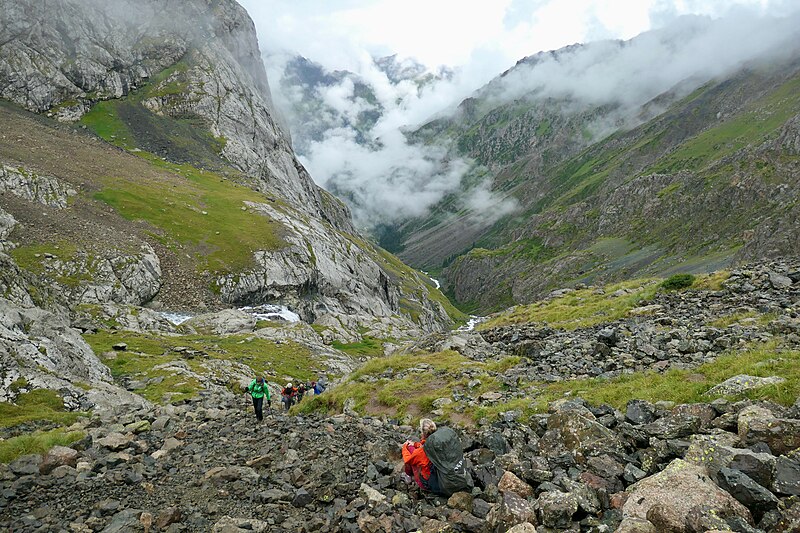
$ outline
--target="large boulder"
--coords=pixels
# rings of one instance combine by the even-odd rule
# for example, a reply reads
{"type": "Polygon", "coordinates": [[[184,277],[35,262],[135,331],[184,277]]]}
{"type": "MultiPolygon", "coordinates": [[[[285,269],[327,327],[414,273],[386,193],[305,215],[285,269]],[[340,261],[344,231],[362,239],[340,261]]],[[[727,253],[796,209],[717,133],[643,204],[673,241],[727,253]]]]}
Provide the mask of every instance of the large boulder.
{"type": "Polygon", "coordinates": [[[49,450],[42,461],[39,466],[40,473],[45,474],[49,474],[56,468],[60,466],[68,466],[75,467],[79,456],[78,452],[74,449],[62,446],[55,446],[49,450]]]}
{"type": "Polygon", "coordinates": [[[708,476],[705,469],[677,458],[667,466],[662,472],[642,480],[628,488],[629,497],[623,507],[623,517],[645,519],[655,525],[658,531],[666,533],[693,533],[687,522],[688,515],[695,509],[702,515],[711,514],[722,517],[737,516],[752,525],[753,520],[749,511],[728,493],[718,487],[708,476]]]}
{"type": "Polygon", "coordinates": [[[706,394],[711,396],[730,395],[735,395],[767,386],[772,385],[776,385],[786,382],[784,378],[775,376],[764,378],[742,374],[732,377],[717,385],[711,388],[706,394]]]}
{"type": "Polygon", "coordinates": [[[569,493],[564,493],[556,491],[542,493],[538,499],[538,505],[541,522],[545,527],[563,529],[569,526],[573,516],[578,510],[578,501],[576,497],[569,493]]]}
{"type": "Polygon", "coordinates": [[[728,468],[722,468],[717,475],[717,479],[718,485],[732,495],[738,501],[747,507],[758,520],[767,511],[777,508],[778,504],[778,500],[775,495],[748,476],[740,471],[728,468]]]}
{"type": "Polygon", "coordinates": [[[491,510],[485,520],[494,531],[505,531],[517,525],[525,523],[534,523],[536,519],[532,505],[525,499],[512,492],[505,492],[502,497],[502,501],[491,510]]]}
{"type": "Polygon", "coordinates": [[[560,456],[566,452],[572,454],[578,463],[585,463],[588,458],[605,454],[618,457],[624,454],[624,445],[620,437],[612,431],[593,419],[592,415],[574,410],[564,410],[550,416],[547,423],[548,429],[539,442],[540,450],[543,456],[552,458],[560,456]]]}
{"type": "Polygon", "coordinates": [[[800,447],[800,420],[780,418],[776,417],[771,410],[761,406],[753,405],[742,410],[738,417],[738,434],[743,443],[750,445],[761,442],[766,443],[775,455],[785,454],[800,447]]]}

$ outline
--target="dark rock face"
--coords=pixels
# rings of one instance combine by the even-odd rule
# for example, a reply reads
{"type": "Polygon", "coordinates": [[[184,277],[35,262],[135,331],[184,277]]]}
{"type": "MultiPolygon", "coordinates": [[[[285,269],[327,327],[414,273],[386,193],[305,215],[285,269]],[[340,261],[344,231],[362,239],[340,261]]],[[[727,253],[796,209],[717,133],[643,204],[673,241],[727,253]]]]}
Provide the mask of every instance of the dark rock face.
{"type": "Polygon", "coordinates": [[[655,407],[648,402],[641,400],[632,400],[628,402],[626,410],[626,419],[635,425],[647,424],[653,421],[655,417],[655,407]]]}
{"type": "Polygon", "coordinates": [[[717,482],[720,487],[728,492],[741,503],[752,511],[756,520],[760,519],[763,514],[769,510],[777,508],[778,502],[778,498],[768,490],[757,483],[745,474],[739,471],[727,468],[722,468],[717,475],[717,482]]]}

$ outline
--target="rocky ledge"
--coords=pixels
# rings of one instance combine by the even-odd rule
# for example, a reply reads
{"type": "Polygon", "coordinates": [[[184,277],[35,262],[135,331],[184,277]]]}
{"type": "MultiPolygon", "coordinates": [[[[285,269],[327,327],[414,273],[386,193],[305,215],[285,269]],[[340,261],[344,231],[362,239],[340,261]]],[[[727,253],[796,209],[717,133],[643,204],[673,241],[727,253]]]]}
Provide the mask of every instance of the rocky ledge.
{"type": "Polygon", "coordinates": [[[0,528],[13,531],[119,532],[124,531],[344,531],[351,532],[458,531],[481,532],[619,531],[631,533],[732,531],[745,533],[798,531],[800,527],[800,400],[791,409],[764,402],[718,400],[708,404],[675,405],[631,400],[624,413],[607,406],[589,406],[579,398],[552,403],[549,413],[521,420],[518,413],[505,413],[490,425],[461,432],[464,449],[476,487],[471,493],[459,493],[447,499],[424,494],[402,482],[399,445],[415,431],[390,420],[339,415],[328,418],[306,418],[272,414],[260,425],[253,420],[245,398],[207,396],[184,405],[132,411],[120,417],[85,419],[72,429],[85,431],[86,437],[68,448],[58,446],[44,456],[28,455],[0,467],[0,528]]]}

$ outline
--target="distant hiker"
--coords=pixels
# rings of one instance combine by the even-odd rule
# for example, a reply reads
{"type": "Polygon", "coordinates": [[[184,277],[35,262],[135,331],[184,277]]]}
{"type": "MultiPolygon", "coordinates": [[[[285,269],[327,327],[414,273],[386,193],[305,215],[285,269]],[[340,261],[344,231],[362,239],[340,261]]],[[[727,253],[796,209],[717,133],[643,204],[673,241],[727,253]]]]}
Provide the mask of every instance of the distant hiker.
{"type": "Polygon", "coordinates": [[[297,389],[293,387],[291,381],[281,390],[282,398],[282,403],[284,404],[285,410],[289,410],[294,403],[297,393],[297,389]]]}
{"type": "Polygon", "coordinates": [[[321,394],[325,389],[328,381],[324,377],[320,377],[316,382],[312,382],[312,386],[315,395],[321,394]]]}
{"type": "Polygon", "coordinates": [[[269,410],[270,398],[270,394],[268,386],[263,377],[259,377],[255,379],[248,385],[247,390],[251,395],[257,420],[262,422],[263,418],[263,408],[264,398],[265,396],[269,410]]]}
{"type": "Polygon", "coordinates": [[[460,440],[455,432],[450,428],[446,427],[437,429],[435,423],[429,419],[421,419],[420,424],[421,441],[417,443],[409,441],[403,444],[403,456],[406,467],[405,472],[414,479],[421,488],[441,495],[448,496],[460,491],[470,491],[473,486],[473,481],[467,469],[460,440]]]}
{"type": "Polygon", "coordinates": [[[306,385],[306,384],[301,382],[296,389],[297,391],[297,395],[296,402],[299,403],[303,398],[308,389],[306,385]]]}

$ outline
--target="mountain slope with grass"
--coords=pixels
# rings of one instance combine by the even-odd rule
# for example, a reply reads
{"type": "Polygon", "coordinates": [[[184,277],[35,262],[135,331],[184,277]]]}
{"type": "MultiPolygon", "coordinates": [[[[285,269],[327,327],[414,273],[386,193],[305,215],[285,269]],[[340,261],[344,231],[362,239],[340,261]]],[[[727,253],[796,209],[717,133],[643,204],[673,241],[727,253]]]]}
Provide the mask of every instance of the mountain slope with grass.
{"type": "MultiPolygon", "coordinates": [[[[463,182],[464,191],[450,196],[426,218],[408,221],[381,240],[409,264],[439,273],[445,287],[463,309],[487,312],[526,302],[569,284],[684,272],[705,272],[755,258],[778,257],[795,249],[798,243],[797,175],[799,51],[794,40],[779,48],[712,75],[706,72],[682,79],[656,95],[641,77],[629,75],[629,56],[651,39],[678,49],[694,36],[669,29],[642,35],[629,42],[592,43],[527,57],[460,105],[456,113],[435,119],[414,134],[416,140],[448,146],[454,155],[471,158],[489,181],[496,202],[514,199],[519,209],[495,222],[476,209],[463,209],[457,198],[475,184],[463,182]],[[603,84],[574,87],[561,77],[568,74],[581,79],[602,79],[603,84]]],[[[648,72],[657,63],[649,62],[640,67],[648,72]]]]}
{"type": "Polygon", "coordinates": [[[451,321],[427,278],[395,263],[354,231],[345,205],[315,185],[293,154],[288,135],[275,123],[268,83],[250,18],[236,2],[188,2],[172,6],[167,17],[155,1],[127,11],[125,2],[72,2],[64,0],[45,13],[25,1],[2,13],[4,31],[0,53],[0,96],[54,121],[31,115],[4,103],[4,130],[20,132],[3,138],[3,188],[7,193],[3,208],[17,220],[50,216],[50,232],[25,230],[43,228],[43,220],[20,223],[8,238],[17,245],[11,256],[24,271],[57,281],[62,304],[117,303],[141,305],[145,303],[185,311],[229,305],[276,303],[292,306],[308,323],[329,314],[344,315],[353,322],[395,321],[401,326],[428,330],[446,327],[451,321]],[[54,210],[42,214],[35,205],[43,203],[54,210]],[[97,143],[87,133],[93,133],[106,143],[97,143]],[[52,190],[42,195],[43,183],[52,190]],[[60,127],[55,120],[74,125],[60,127]]]}

